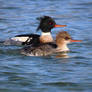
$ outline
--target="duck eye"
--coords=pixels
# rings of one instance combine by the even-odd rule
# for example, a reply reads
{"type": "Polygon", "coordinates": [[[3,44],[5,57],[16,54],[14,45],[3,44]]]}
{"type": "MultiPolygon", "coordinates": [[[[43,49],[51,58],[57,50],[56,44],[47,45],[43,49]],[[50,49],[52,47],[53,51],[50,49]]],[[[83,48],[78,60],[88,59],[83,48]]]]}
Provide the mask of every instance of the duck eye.
{"type": "Polygon", "coordinates": [[[48,23],[51,25],[54,23],[50,22],[48,23]]]}
{"type": "Polygon", "coordinates": [[[65,37],[65,40],[69,40],[70,38],[69,37],[65,37]]]}

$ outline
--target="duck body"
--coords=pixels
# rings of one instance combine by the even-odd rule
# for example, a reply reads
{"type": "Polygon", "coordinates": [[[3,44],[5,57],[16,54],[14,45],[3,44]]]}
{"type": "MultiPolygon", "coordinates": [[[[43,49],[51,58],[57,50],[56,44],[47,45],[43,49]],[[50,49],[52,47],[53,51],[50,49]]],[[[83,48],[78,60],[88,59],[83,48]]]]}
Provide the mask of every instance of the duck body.
{"type": "Polygon", "coordinates": [[[42,44],[41,44],[35,47],[33,46],[28,46],[21,49],[21,54],[29,56],[45,56],[50,55],[54,53],[56,48],[57,48],[57,45],[53,43],[44,43],[42,44]]]}
{"type": "Polygon", "coordinates": [[[40,43],[40,39],[39,41],[40,35],[36,34],[24,34],[22,35],[16,35],[15,37],[8,39],[4,41],[4,45],[28,45],[40,43]]]}

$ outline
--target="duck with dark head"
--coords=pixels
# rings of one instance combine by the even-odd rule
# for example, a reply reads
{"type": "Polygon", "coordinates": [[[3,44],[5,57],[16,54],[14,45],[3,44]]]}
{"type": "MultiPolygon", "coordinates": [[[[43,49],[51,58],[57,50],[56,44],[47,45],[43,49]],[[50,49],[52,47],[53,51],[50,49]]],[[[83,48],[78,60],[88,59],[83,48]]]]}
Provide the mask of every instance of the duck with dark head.
{"type": "Polygon", "coordinates": [[[53,18],[52,18],[48,16],[44,16],[39,18],[40,22],[39,26],[38,26],[37,30],[41,30],[42,31],[41,35],[35,34],[28,34],[16,35],[16,36],[9,39],[5,41],[4,42],[5,45],[29,45],[33,44],[36,45],[40,43],[41,41],[41,43],[52,42],[53,40],[51,33],[51,29],[55,28],[56,27],[64,27],[67,25],[57,25],[53,18]]]}

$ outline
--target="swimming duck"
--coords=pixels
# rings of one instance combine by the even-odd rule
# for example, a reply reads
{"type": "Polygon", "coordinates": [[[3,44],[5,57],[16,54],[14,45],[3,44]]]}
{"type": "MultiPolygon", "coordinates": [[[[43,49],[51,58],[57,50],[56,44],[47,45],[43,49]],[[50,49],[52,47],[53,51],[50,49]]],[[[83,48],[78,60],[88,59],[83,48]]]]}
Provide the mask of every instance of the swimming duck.
{"type": "Polygon", "coordinates": [[[21,54],[23,54],[29,56],[45,56],[50,55],[54,53],[60,52],[64,52],[69,51],[69,49],[67,45],[68,44],[72,42],[81,42],[81,40],[73,40],[69,34],[67,33],[69,32],[63,31],[61,32],[59,32],[56,36],[56,42],[55,43],[53,42],[38,44],[40,45],[36,47],[28,46],[21,49],[21,54]]]}
{"type": "Polygon", "coordinates": [[[39,18],[40,22],[39,26],[38,26],[37,30],[41,30],[42,31],[41,35],[35,34],[28,34],[16,35],[16,36],[9,39],[5,41],[4,42],[5,45],[25,45],[36,44],[34,45],[41,43],[52,42],[53,40],[51,33],[51,29],[55,28],[56,27],[64,27],[67,25],[57,25],[53,18],[52,18],[48,16],[44,16],[39,18]]]}

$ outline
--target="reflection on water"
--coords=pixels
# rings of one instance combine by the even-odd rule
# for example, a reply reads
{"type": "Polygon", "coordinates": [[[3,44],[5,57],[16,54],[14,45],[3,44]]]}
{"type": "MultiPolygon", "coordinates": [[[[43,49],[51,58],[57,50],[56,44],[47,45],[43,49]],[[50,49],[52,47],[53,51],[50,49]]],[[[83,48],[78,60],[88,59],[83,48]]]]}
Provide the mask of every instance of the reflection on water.
{"type": "Polygon", "coordinates": [[[69,58],[68,54],[66,53],[68,52],[63,52],[65,53],[60,53],[56,55],[56,58],[69,58]]]}
{"type": "MultiPolygon", "coordinates": [[[[79,43],[73,43],[68,46],[71,50],[71,52],[62,54],[58,54],[57,56],[41,57],[33,57],[23,56],[18,53],[18,49],[22,48],[21,47],[5,46],[0,45],[0,92],[52,92],[61,92],[62,89],[62,92],[91,92],[92,88],[92,50],[91,52],[92,46],[92,1],[90,0],[52,0],[46,0],[48,1],[40,0],[0,0],[0,41],[10,37],[12,37],[18,34],[31,33],[37,33],[36,31],[35,31],[38,25],[38,20],[37,22],[36,18],[43,15],[47,15],[51,16],[55,19],[57,24],[65,24],[68,26],[65,28],[60,29],[62,28],[53,29],[52,32],[53,37],[55,37],[56,33],[62,30],[68,31],[71,35],[72,37],[76,39],[83,40],[83,42],[79,43]]],[[[38,34],[40,34],[39,30],[38,34]]]]}

